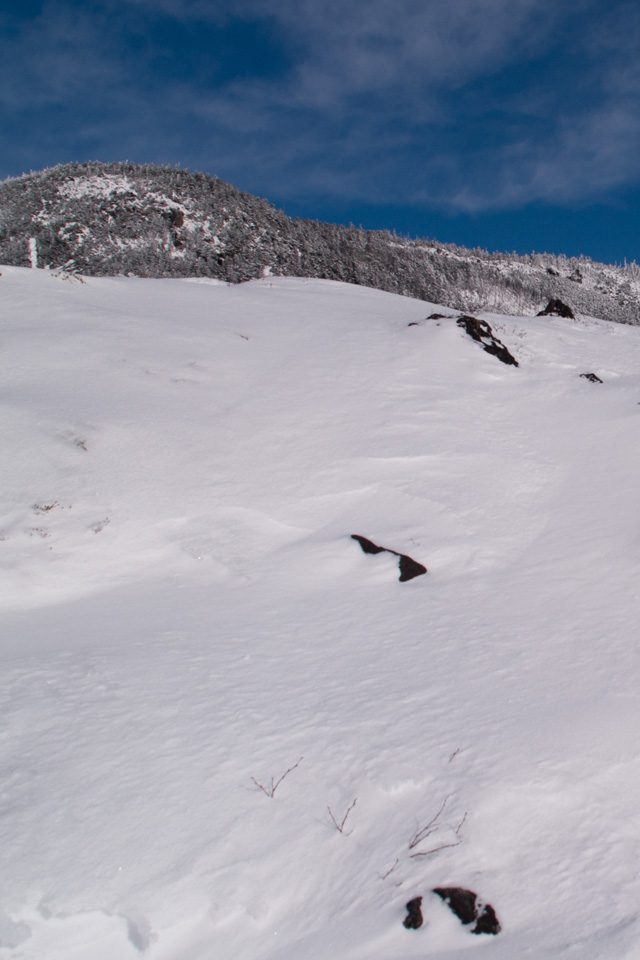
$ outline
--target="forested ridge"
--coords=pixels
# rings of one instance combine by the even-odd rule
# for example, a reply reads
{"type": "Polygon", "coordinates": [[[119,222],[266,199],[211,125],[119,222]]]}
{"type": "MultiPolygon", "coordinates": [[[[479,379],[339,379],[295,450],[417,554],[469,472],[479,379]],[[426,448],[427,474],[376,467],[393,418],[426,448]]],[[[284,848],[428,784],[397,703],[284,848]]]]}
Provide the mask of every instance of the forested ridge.
{"type": "Polygon", "coordinates": [[[525,256],[468,249],[431,240],[408,240],[386,232],[291,218],[264,199],[245,193],[216,177],[166,166],[95,162],[63,165],[0,182],[0,263],[58,269],[85,275],[130,275],[150,277],[208,277],[236,283],[267,275],[304,276],[344,281],[443,304],[458,309],[525,315],[535,313],[552,297],[561,298],[577,312],[619,322],[640,323],[640,268],[634,263],[617,266],[541,253],[525,256]]]}

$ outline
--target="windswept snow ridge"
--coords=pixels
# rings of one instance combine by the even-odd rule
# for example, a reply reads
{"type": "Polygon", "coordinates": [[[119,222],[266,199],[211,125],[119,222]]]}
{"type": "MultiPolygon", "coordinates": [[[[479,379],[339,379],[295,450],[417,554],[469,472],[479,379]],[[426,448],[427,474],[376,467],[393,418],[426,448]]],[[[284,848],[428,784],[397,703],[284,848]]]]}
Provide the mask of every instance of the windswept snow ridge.
{"type": "Polygon", "coordinates": [[[0,291],[3,356],[0,486],[1,789],[0,960],[335,960],[490,957],[496,960],[635,960],[640,940],[638,697],[640,330],[590,318],[480,316],[519,363],[517,369],[480,350],[451,315],[426,320],[434,305],[333,281],[271,278],[233,286],[204,281],[74,278],[59,272],[2,267],[0,291]],[[502,928],[496,937],[464,926],[440,896],[455,889],[490,905],[502,928]],[[398,583],[399,554],[425,561],[429,575],[398,583]],[[354,529],[398,551],[367,557],[350,538],[354,529]],[[419,899],[423,925],[405,929],[406,904],[419,899]]]}

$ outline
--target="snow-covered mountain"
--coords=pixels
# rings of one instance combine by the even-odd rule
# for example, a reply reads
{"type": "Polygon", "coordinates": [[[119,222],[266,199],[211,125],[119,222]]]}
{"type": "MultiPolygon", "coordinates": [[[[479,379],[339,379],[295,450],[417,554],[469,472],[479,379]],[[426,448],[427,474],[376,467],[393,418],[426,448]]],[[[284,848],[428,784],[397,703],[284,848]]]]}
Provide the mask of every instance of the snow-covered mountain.
{"type": "Polygon", "coordinates": [[[268,278],[234,286],[208,280],[80,279],[65,272],[2,267],[0,294],[3,353],[0,533],[1,766],[0,813],[0,960],[335,960],[492,957],[496,960],[635,960],[640,938],[638,700],[640,329],[587,318],[481,316],[518,366],[490,353],[487,331],[434,304],[326,280],[268,278]],[[473,934],[432,890],[453,887],[471,891],[495,910],[502,932],[473,934]],[[421,897],[422,927],[405,929],[406,904],[421,897]],[[401,582],[399,553],[429,571],[401,582]],[[364,551],[368,540],[395,553],[364,551]]]}
{"type": "Polygon", "coordinates": [[[242,192],[216,178],[168,167],[92,163],[61,166],[0,183],[0,263],[71,269],[85,275],[131,275],[153,277],[209,277],[237,283],[267,274],[339,280],[440,303],[462,310],[489,310],[504,314],[529,315],[537,313],[552,298],[560,298],[577,312],[615,321],[635,323],[640,322],[640,269],[634,262],[622,268],[544,254],[522,257],[461,248],[425,240],[407,241],[389,234],[289,218],[266,201],[242,192]]]}

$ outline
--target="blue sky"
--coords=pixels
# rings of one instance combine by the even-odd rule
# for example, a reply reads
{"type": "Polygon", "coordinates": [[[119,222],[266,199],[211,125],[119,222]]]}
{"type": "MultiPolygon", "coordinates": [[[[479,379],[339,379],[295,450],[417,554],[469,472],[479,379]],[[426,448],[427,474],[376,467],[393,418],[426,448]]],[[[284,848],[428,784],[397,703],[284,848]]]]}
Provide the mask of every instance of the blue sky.
{"type": "Polygon", "coordinates": [[[264,196],[293,215],[336,221],[493,249],[582,253],[607,261],[640,260],[640,4],[623,0],[346,0],[108,0],[97,4],[91,0],[2,0],[0,7],[0,176],[5,177],[63,162],[95,159],[166,163],[215,174],[245,190],[264,196]]]}

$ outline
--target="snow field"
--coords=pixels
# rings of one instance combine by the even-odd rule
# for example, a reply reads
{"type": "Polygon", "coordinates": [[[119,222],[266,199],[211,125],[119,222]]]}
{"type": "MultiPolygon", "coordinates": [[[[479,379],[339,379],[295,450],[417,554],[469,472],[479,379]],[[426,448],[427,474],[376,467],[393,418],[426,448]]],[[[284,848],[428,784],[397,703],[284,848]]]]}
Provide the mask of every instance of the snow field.
{"type": "Polygon", "coordinates": [[[201,282],[94,279],[74,284],[43,271],[2,268],[0,291],[4,352],[0,533],[2,627],[1,838],[4,857],[0,957],[15,960],[259,958],[263,960],[449,957],[635,958],[639,931],[637,690],[639,341],[639,329],[586,320],[486,317],[522,366],[504,367],[448,320],[426,321],[434,305],[325,281],[267,279],[236,287],[201,282]],[[493,904],[504,929],[497,938],[469,934],[430,890],[437,885],[465,885],[493,904]],[[429,567],[429,575],[401,585],[393,556],[364,556],[352,532],[412,556],[429,567]],[[424,928],[404,930],[404,903],[423,895],[424,928]],[[269,798],[254,782],[267,786],[300,761],[269,798]],[[330,820],[329,806],[339,824],[356,798],[341,835],[330,820]],[[590,370],[602,377],[602,386],[578,378],[590,370]],[[432,820],[424,841],[409,846],[432,820]]]}

